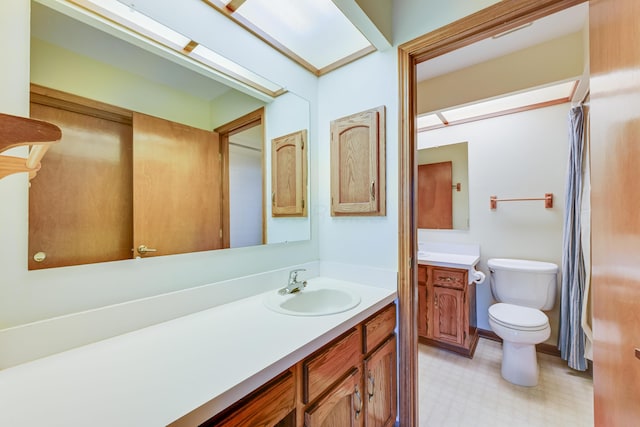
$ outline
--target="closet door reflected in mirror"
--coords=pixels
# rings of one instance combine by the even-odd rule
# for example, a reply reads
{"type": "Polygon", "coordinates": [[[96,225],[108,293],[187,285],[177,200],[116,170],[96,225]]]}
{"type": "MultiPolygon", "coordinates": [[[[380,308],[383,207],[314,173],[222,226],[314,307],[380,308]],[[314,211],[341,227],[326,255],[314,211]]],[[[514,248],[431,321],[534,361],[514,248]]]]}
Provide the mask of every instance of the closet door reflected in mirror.
{"type": "Polygon", "coordinates": [[[42,162],[43,166],[31,183],[29,191],[29,269],[37,269],[126,259],[131,257],[132,213],[132,132],[130,116],[116,114],[98,115],[95,110],[87,108],[80,112],[69,111],[69,106],[54,107],[31,103],[31,117],[54,123],[61,128],[63,137],[60,143],[52,146],[42,162]]]}
{"type": "Polygon", "coordinates": [[[62,129],[62,139],[43,161],[43,171],[32,180],[29,201],[29,270],[163,255],[218,249],[223,247],[223,229],[228,226],[223,220],[223,174],[219,139],[216,133],[125,110],[71,95],[33,86],[31,116],[54,123],[62,129]]]}
{"type": "Polygon", "coordinates": [[[135,255],[144,257],[220,249],[222,245],[222,172],[219,139],[217,133],[199,129],[138,113],[133,113],[133,246],[135,255]]]}

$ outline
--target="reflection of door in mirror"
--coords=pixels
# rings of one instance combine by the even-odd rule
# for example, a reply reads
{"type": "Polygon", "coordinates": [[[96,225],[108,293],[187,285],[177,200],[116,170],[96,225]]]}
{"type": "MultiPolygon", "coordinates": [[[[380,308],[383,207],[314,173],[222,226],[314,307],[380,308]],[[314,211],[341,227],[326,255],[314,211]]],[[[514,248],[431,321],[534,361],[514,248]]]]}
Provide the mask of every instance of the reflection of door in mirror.
{"type": "Polygon", "coordinates": [[[453,229],[452,204],[452,161],[438,163],[419,165],[418,170],[417,222],[418,228],[441,229],[453,229]]]}
{"type": "Polygon", "coordinates": [[[465,230],[469,228],[469,197],[468,142],[458,142],[452,143],[442,138],[435,132],[439,130],[433,130],[418,133],[422,147],[417,150],[417,162],[419,171],[417,205],[417,225],[419,229],[442,230],[465,230]]]}
{"type": "Polygon", "coordinates": [[[166,255],[223,248],[223,224],[222,175],[218,137],[216,133],[133,112],[83,98],[33,85],[31,115],[57,124],[62,130],[62,139],[43,161],[48,166],[33,179],[29,199],[29,269],[37,269],[127,259],[137,256],[166,255]]]}
{"type": "Polygon", "coordinates": [[[224,198],[230,202],[224,206],[226,210],[223,214],[224,220],[230,226],[224,228],[224,235],[225,247],[233,248],[265,244],[265,222],[263,206],[265,201],[263,185],[264,175],[264,157],[263,153],[264,141],[264,108],[260,108],[252,112],[216,128],[215,132],[220,135],[224,182],[223,186],[224,198]]]}

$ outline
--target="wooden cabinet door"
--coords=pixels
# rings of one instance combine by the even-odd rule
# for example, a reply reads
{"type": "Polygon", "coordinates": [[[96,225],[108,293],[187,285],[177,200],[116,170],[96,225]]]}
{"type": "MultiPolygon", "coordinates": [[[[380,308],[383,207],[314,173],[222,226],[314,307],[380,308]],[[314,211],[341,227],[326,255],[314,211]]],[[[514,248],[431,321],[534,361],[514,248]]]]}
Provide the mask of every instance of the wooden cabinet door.
{"type": "Polygon", "coordinates": [[[306,216],[307,212],[306,194],[307,190],[306,144],[307,134],[306,129],[287,135],[273,139],[272,146],[272,216],[306,216]]]}
{"type": "Polygon", "coordinates": [[[331,122],[331,215],[385,215],[385,110],[382,106],[377,108],[335,120],[331,122]]]}
{"type": "Polygon", "coordinates": [[[397,409],[396,384],[397,371],[396,358],[396,338],[394,334],[379,348],[370,355],[364,362],[364,370],[365,380],[364,393],[365,427],[389,427],[395,424],[397,409]]]}
{"type": "Polygon", "coordinates": [[[420,265],[418,267],[418,335],[424,337],[428,337],[428,315],[429,311],[428,295],[427,278],[428,270],[426,266],[420,265]]]}
{"type": "Polygon", "coordinates": [[[60,143],[53,145],[42,160],[42,168],[32,181],[29,191],[29,246],[28,269],[38,269],[128,259],[132,257],[131,247],[132,225],[132,176],[131,172],[132,144],[130,117],[128,119],[112,115],[111,119],[101,117],[95,112],[82,112],[82,108],[75,108],[76,113],[66,109],[31,103],[31,117],[54,123],[62,129],[62,138],[60,143]],[[40,252],[46,256],[41,262],[34,261],[34,255],[40,252]]]}
{"type": "Polygon", "coordinates": [[[434,305],[432,330],[434,339],[440,340],[460,345],[464,344],[464,327],[463,323],[464,315],[463,311],[464,305],[464,292],[459,290],[437,286],[433,286],[433,303],[434,305]]]}
{"type": "Polygon", "coordinates": [[[133,117],[134,141],[133,185],[134,246],[136,255],[147,256],[177,254],[222,248],[222,170],[220,159],[219,139],[216,133],[195,128],[134,112],[133,117]],[[142,245],[157,251],[142,254],[138,248],[142,245]]]}
{"type": "Polygon", "coordinates": [[[363,398],[360,390],[361,376],[361,372],[357,369],[353,369],[347,377],[339,383],[329,392],[316,403],[305,411],[305,427],[330,427],[328,426],[353,427],[362,426],[364,416],[362,412],[363,408],[363,398]]]}
{"type": "Polygon", "coordinates": [[[424,229],[453,229],[453,211],[452,204],[453,200],[452,189],[452,161],[438,163],[419,165],[418,170],[417,218],[417,227],[424,229]]]}

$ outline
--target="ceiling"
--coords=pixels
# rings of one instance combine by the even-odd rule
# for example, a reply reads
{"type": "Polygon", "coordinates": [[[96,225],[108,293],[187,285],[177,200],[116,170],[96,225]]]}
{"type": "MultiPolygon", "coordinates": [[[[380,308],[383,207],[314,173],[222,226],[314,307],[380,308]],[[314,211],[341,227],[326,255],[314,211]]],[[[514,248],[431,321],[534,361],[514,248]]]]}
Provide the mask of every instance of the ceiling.
{"type": "Polygon", "coordinates": [[[31,36],[36,38],[88,57],[164,85],[173,87],[200,99],[211,100],[230,90],[227,86],[203,75],[131,44],[36,2],[31,3],[31,36]]]}
{"type": "Polygon", "coordinates": [[[505,35],[486,39],[418,64],[416,68],[417,81],[421,81],[429,79],[512,53],[559,37],[577,32],[584,28],[588,22],[588,6],[586,2],[533,22],[532,24],[515,31],[502,33],[505,35]]]}

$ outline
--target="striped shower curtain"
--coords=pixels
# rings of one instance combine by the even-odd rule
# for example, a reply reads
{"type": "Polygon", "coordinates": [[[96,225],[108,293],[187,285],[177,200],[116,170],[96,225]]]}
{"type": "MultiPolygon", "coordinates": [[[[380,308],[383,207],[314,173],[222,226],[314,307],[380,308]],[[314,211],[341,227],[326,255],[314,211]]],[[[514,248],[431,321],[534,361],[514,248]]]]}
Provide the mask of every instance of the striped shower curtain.
{"type": "Polygon", "coordinates": [[[585,335],[581,322],[583,306],[585,299],[585,286],[586,276],[581,239],[581,214],[583,179],[584,141],[584,110],[582,106],[571,108],[569,115],[569,135],[570,145],[566,187],[565,213],[563,235],[562,277],[559,347],[561,353],[561,357],[568,362],[569,367],[583,371],[587,369],[587,362],[585,356],[585,335]]]}

